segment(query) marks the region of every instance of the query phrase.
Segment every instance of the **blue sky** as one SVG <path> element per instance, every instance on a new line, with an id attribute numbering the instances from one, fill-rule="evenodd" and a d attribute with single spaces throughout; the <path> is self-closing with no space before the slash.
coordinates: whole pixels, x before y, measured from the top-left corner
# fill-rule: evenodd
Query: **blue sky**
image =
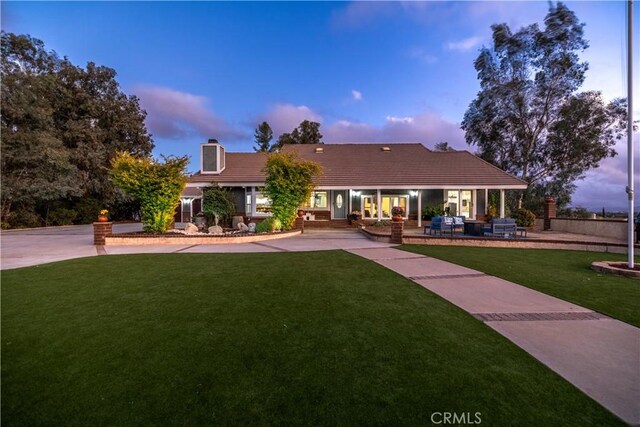
<path id="1" fill-rule="evenodd" d="M 199 144 L 211 136 L 217 138 L 231 151 L 251 151 L 254 127 L 262 120 L 270 121 L 276 135 L 290 131 L 304 118 L 321 122 L 326 142 L 395 141 L 419 141 L 430 147 L 443 140 L 460 149 L 474 150 L 465 144 L 459 122 L 478 89 L 473 62 L 480 47 L 490 41 L 490 24 L 507 21 L 514 29 L 544 19 L 548 5 L 545 1 L 528 2 L 74 2 L 2 2 L 2 29 L 17 33 L 27 33 L 44 41 L 47 47 L 83 66 L 88 60 L 115 68 L 124 92 L 137 95 L 148 113 L 147 124 L 156 144 L 155 154 L 191 155 L 191 170 L 196 170 Z M 624 57 L 625 3 L 621 1 L 566 3 L 586 25 L 585 31 L 591 47 L 582 57 L 591 64 L 584 88 L 601 90 L 607 99 L 624 96 L 626 90 Z M 624 208 L 626 147 L 621 142 L 618 157 L 604 161 L 599 169 L 589 173 L 574 196 L 574 204 L 595 208 Z M 637 4 L 635 16 L 637 29 L 639 12 Z"/>

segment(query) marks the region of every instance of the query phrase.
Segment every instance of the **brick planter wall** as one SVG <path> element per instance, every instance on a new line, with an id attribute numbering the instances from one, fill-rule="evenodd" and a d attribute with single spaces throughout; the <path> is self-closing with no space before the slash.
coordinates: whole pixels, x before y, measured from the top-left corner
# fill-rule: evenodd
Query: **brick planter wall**
<path id="1" fill-rule="evenodd" d="M 94 236 L 94 245 L 105 245 L 105 237 L 112 234 L 112 222 L 93 222 Z"/>
<path id="2" fill-rule="evenodd" d="M 303 233 L 304 231 L 304 218 L 302 217 L 296 217 L 295 219 L 294 230 L 301 230 Z"/>
<path id="3" fill-rule="evenodd" d="M 390 241 L 391 243 L 402 244 L 402 237 L 404 225 L 404 221 L 399 221 L 401 222 L 392 222 L 391 225 L 391 236 Z"/>

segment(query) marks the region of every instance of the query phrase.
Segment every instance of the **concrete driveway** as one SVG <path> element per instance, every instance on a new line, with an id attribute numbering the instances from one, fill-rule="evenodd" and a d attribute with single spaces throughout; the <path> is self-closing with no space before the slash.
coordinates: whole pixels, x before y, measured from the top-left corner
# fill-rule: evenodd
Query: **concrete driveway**
<path id="1" fill-rule="evenodd" d="M 93 225 L 80 225 L 78 226 L 52 227 L 34 229 L 1 231 L 0 236 L 0 269 L 11 269 L 76 258 L 101 255 L 145 253 L 219 253 L 308 251 L 389 247 L 389 244 L 371 241 L 355 230 L 306 230 L 303 235 L 269 241 L 239 244 L 215 245 L 152 245 L 130 246 L 111 246 L 97 247 L 93 245 Z M 143 228 L 138 222 L 128 224 L 114 224 L 114 233 L 139 231 Z"/>

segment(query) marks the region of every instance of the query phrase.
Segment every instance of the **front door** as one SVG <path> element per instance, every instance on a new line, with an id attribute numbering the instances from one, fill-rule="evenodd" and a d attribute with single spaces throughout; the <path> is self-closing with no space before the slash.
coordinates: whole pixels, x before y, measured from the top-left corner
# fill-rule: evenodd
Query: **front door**
<path id="1" fill-rule="evenodd" d="M 348 207 L 347 192 L 346 190 L 332 190 L 332 219 L 346 219 Z"/>

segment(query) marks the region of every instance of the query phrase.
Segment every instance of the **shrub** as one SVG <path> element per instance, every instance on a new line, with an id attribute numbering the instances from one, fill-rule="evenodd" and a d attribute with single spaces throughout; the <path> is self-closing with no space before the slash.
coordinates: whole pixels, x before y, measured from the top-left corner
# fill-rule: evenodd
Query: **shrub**
<path id="1" fill-rule="evenodd" d="M 71 225 L 78 214 L 75 210 L 63 208 L 57 208 L 50 212 L 47 218 L 47 224 L 59 226 L 66 225 Z"/>
<path id="2" fill-rule="evenodd" d="M 203 199 L 202 208 L 209 225 L 213 225 L 214 221 L 214 216 L 218 216 L 218 219 L 224 224 L 229 224 L 233 215 L 235 212 L 235 204 L 228 190 L 215 186 L 211 186 L 203 188 Z"/>
<path id="3" fill-rule="evenodd" d="M 264 171 L 266 175 L 264 192 L 270 198 L 273 216 L 281 221 L 283 227 L 288 230 L 293 226 L 298 208 L 310 197 L 314 187 L 313 180 L 322 172 L 319 164 L 310 161 L 300 160 L 295 153 L 278 153 L 269 154 Z"/>
<path id="4" fill-rule="evenodd" d="M 443 203 L 439 203 L 437 204 L 432 205 L 428 206 L 425 206 L 422 210 L 422 219 L 425 220 L 429 220 L 436 216 L 439 216 L 444 214 L 444 205 Z"/>
<path id="5" fill-rule="evenodd" d="M 111 174 L 113 181 L 124 190 L 140 202 L 141 210 L 141 218 L 145 232 L 158 233 L 166 232 L 173 220 L 175 208 L 180 202 L 180 196 L 187 182 L 186 166 L 188 162 L 188 157 L 163 157 L 164 163 L 151 158 L 135 157 L 128 153 L 122 151 L 113 159 Z"/>
<path id="6" fill-rule="evenodd" d="M 8 222 L 11 228 L 31 228 L 43 226 L 42 225 L 43 222 L 40 216 L 33 212 L 25 210 L 18 210 L 13 212 L 8 215 Z"/>
<path id="7" fill-rule="evenodd" d="M 264 220 L 256 225 L 256 233 L 264 233 L 271 232 L 282 229 L 282 224 L 280 220 L 274 217 L 269 217 Z"/>
<path id="8" fill-rule="evenodd" d="M 516 225 L 523 227 L 532 227 L 535 223 L 536 217 L 534 213 L 529 210 L 524 208 L 519 208 L 512 216 L 516 221 Z"/>

